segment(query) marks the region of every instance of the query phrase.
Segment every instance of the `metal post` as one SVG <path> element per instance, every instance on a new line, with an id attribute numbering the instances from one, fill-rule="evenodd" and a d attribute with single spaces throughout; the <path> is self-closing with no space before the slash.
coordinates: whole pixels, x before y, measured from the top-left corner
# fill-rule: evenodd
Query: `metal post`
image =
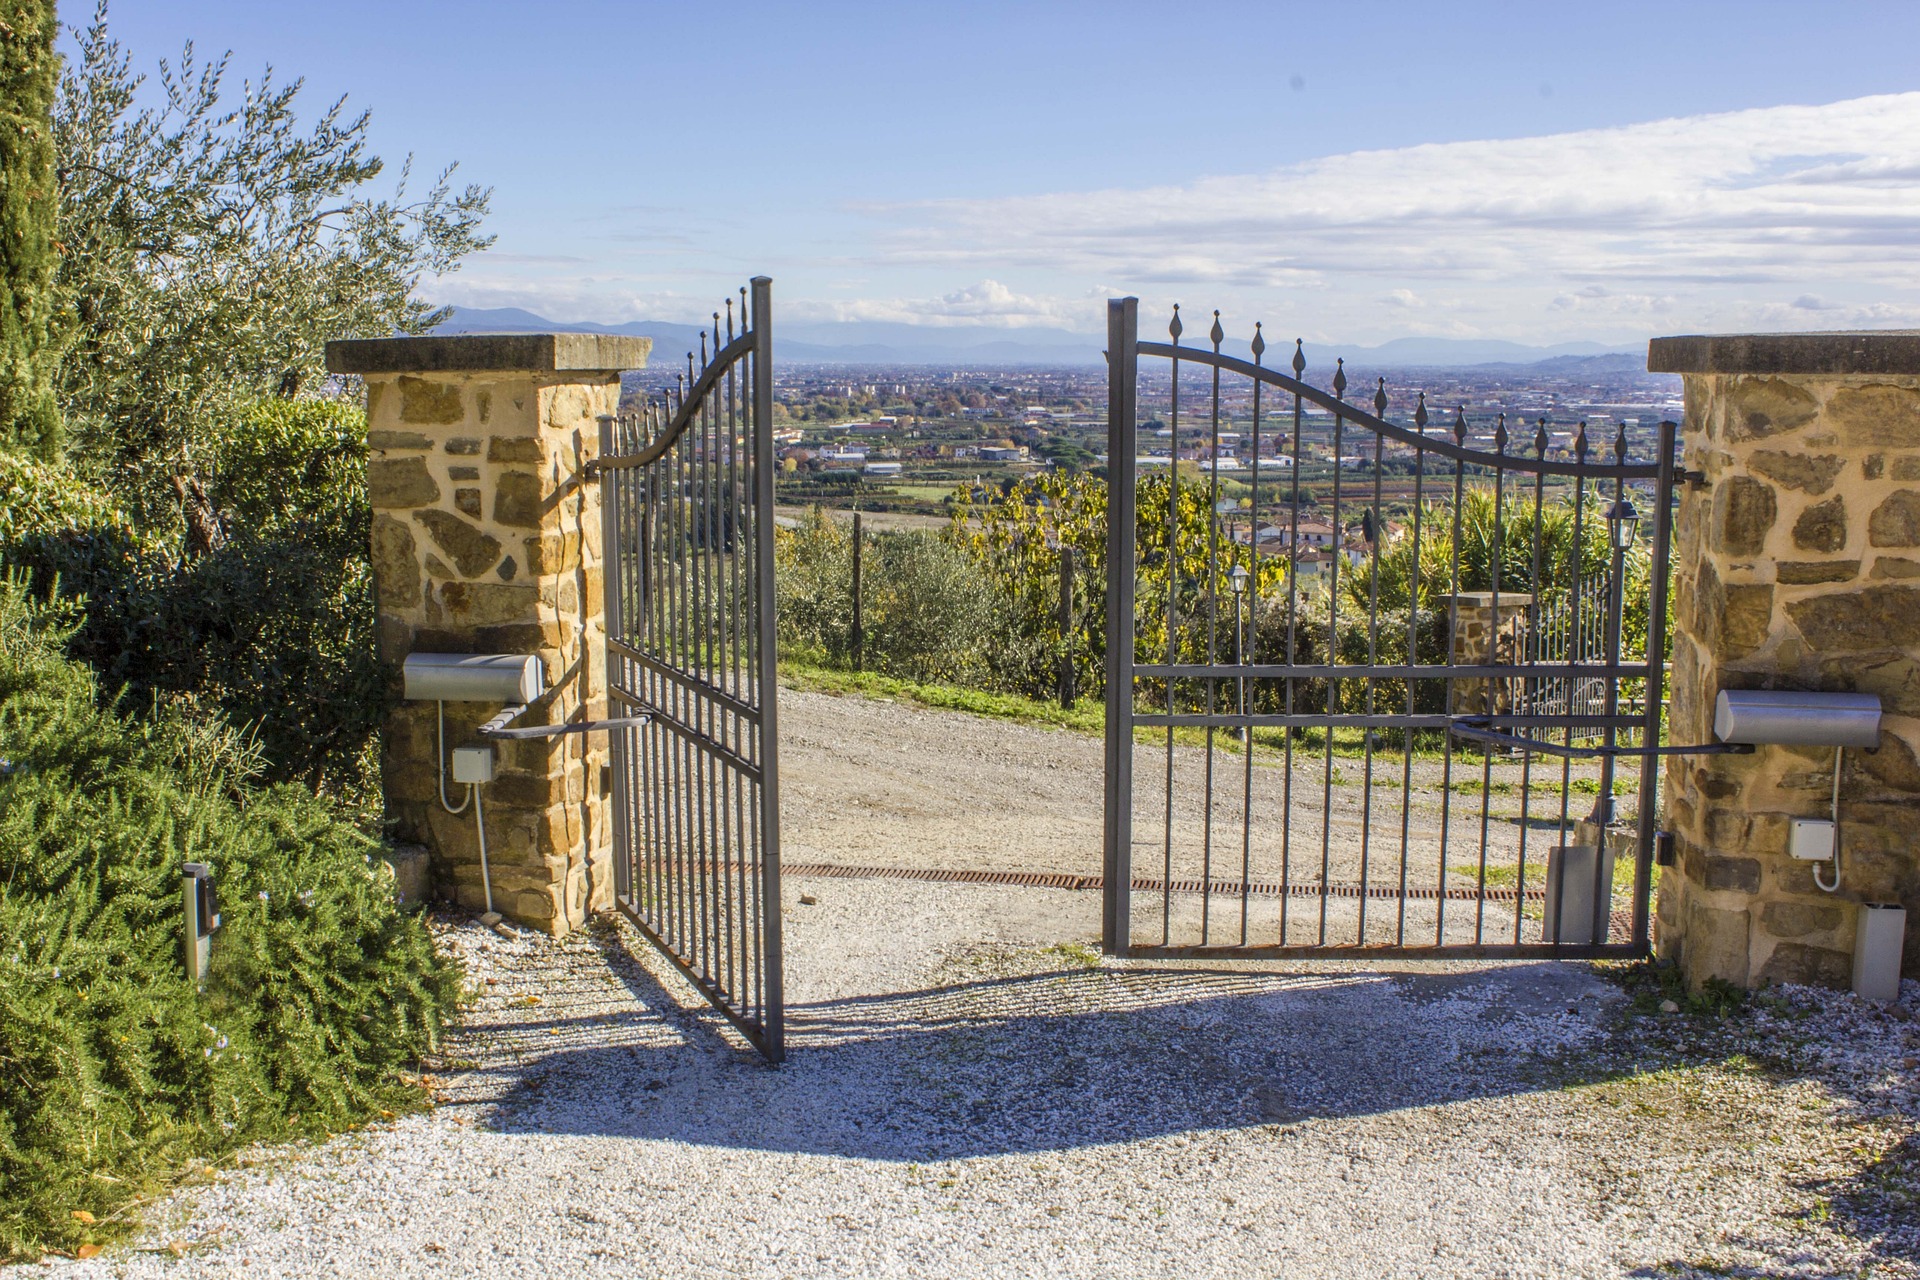
<path id="1" fill-rule="evenodd" d="M 1107 359 L 1109 373 L 1106 676 L 1103 949 L 1109 955 L 1123 955 L 1130 947 L 1131 832 L 1135 570 L 1137 310 L 1137 297 L 1109 301 Z"/>
<path id="2" fill-rule="evenodd" d="M 1076 699 L 1072 624 L 1073 606 L 1074 553 L 1072 547 L 1063 543 L 1060 549 L 1060 571 L 1058 621 L 1062 644 L 1059 666 L 1059 698 L 1062 709 L 1072 710 Z"/>
<path id="3" fill-rule="evenodd" d="M 775 1064 L 784 1060 L 784 992 L 782 950 L 778 776 L 776 594 L 774 559 L 774 492 L 772 350 L 769 278 L 762 276 L 751 279 L 751 320 L 754 336 L 752 379 L 754 489 L 758 635 L 756 655 L 760 744 L 762 896 L 763 900 L 765 1057 Z"/>
<path id="4" fill-rule="evenodd" d="M 1676 465 L 1675 448 L 1678 427 L 1673 421 L 1663 421 L 1659 427 L 1657 459 L 1660 469 L 1656 483 L 1648 630 L 1645 657 L 1647 668 L 1643 713 L 1642 747 L 1659 746 L 1665 705 L 1665 662 L 1667 651 L 1668 580 L 1672 517 L 1671 507 Z M 1649 904 L 1652 856 L 1656 832 L 1656 804 L 1659 775 L 1659 757 L 1650 754 L 1642 759 L 1640 811 L 1638 816 L 1633 911 L 1633 946 L 1643 954 L 1650 946 Z"/>
<path id="5" fill-rule="evenodd" d="M 1609 937 L 1612 884 L 1602 880 L 1607 866 L 1608 834 L 1615 815 L 1613 788 L 1615 777 L 1615 758 L 1610 749 L 1617 745 L 1617 730 L 1613 721 L 1618 712 L 1619 677 L 1610 675 L 1605 684 L 1604 710 L 1607 720 L 1602 743 L 1610 750 L 1600 760 L 1599 794 L 1590 820 L 1596 831 L 1591 942 L 1604 943 Z M 1625 550 L 1614 544 L 1610 521 L 1607 535 L 1611 550 L 1611 569 L 1609 609 L 1605 624 L 1605 651 L 1609 666 L 1620 666 L 1624 596 Z M 1619 501 L 1624 490 L 1624 480 L 1616 481 L 1615 502 Z"/>
<path id="6" fill-rule="evenodd" d="M 863 670 L 864 635 L 862 603 L 862 564 L 863 538 L 862 515 L 857 511 L 853 513 L 852 552 L 851 656 L 853 671 L 858 672 Z"/>
<path id="7" fill-rule="evenodd" d="M 1245 667 L 1245 653 L 1243 619 L 1245 591 L 1234 590 L 1234 659 L 1236 666 Z M 1247 715 L 1246 678 L 1243 673 L 1237 678 L 1236 714 L 1242 716 Z M 1236 735 L 1242 744 L 1250 749 L 1250 727 L 1244 723 L 1236 727 Z"/>

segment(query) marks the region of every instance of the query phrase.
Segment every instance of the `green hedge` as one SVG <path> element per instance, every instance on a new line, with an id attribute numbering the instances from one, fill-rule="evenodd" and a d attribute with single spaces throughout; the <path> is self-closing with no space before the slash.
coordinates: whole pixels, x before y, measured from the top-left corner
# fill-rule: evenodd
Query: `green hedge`
<path id="1" fill-rule="evenodd" d="M 329 800 L 296 786 L 259 786 L 259 748 L 218 721 L 169 709 L 135 720 L 102 703 L 93 672 L 63 654 L 72 623 L 57 625 L 17 580 L 0 582 L 0 1258 L 82 1246 L 125 1228 L 114 1216 L 170 1182 L 189 1159 L 210 1159 L 248 1142 L 337 1129 L 419 1101 L 396 1073 L 433 1046 L 461 988 L 457 967 L 436 954 L 422 921 L 397 909 L 376 846 Z M 182 966 L 181 862 L 211 862 L 218 877 L 223 919 L 205 992 L 195 992 Z"/>
<path id="2" fill-rule="evenodd" d="M 369 554 L 371 515 L 364 488 L 365 428 L 362 410 L 350 401 L 313 399 L 261 402 L 233 422 L 209 428 L 202 443 L 206 466 L 199 477 L 225 531 L 222 545 L 195 555 L 182 554 L 167 537 L 135 528 L 110 498 L 67 469 L 0 453 L 0 490 L 10 494 L 0 518 L 0 562 L 29 571 L 36 591 L 85 602 L 84 618 L 70 640 L 70 652 L 94 666 L 109 694 L 124 691 L 139 705 L 186 695 L 258 735 L 269 779 L 301 782 L 355 802 L 368 824 L 377 823 L 376 737 L 388 702 L 374 647 L 376 619 Z"/>

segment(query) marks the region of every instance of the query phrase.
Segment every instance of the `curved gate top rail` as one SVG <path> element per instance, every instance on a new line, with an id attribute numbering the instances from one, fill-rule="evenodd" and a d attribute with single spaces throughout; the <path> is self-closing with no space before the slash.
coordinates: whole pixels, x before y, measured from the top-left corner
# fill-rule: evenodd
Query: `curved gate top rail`
<path id="1" fill-rule="evenodd" d="M 1217 311 L 1206 347 L 1183 346 L 1177 307 L 1165 342 L 1140 340 L 1136 299 L 1109 303 L 1106 950 L 1127 955 L 1629 955 L 1645 953 L 1661 732 L 1676 425 L 1660 423 L 1649 460 L 1631 460 L 1625 423 L 1596 450 L 1581 419 L 1566 456 L 1553 456 L 1546 418 L 1513 453 L 1504 413 L 1493 425 L 1491 451 L 1470 447 L 1465 411 L 1431 432 L 1423 392 L 1408 427 L 1388 421 L 1384 379 L 1367 408 L 1348 402 L 1345 363 L 1336 364 L 1330 392 L 1308 385 L 1298 342 L 1290 374 L 1264 365 L 1265 339 L 1256 325 L 1249 360 L 1227 354 Z M 1136 847 L 1159 882 L 1278 883 L 1283 891 L 1268 905 L 1241 894 L 1133 901 Z M 1145 393 L 1165 422 L 1163 472 L 1142 482 L 1137 425 Z M 1639 760 L 1635 831 L 1610 838 L 1621 758 Z M 1142 358 L 1169 361 L 1169 380 L 1142 382 Z M 1644 524 L 1628 492 L 1652 505 Z"/>
<path id="2" fill-rule="evenodd" d="M 602 486 L 609 700 L 648 717 L 648 723 L 612 729 L 615 892 L 620 909 L 771 1062 L 784 1058 L 777 752 L 770 281 L 759 276 L 741 293 L 737 332 L 732 299 L 701 342 L 699 364 L 692 354 L 676 389 L 628 414 L 602 419 L 600 456 L 592 471 Z"/>
<path id="3" fill-rule="evenodd" d="M 1586 459 L 1588 444 L 1583 422 L 1576 438 L 1574 461 L 1546 459 L 1545 418 L 1534 440 L 1537 456 L 1473 450 L 1463 444 L 1467 428 L 1463 409 L 1457 409 L 1451 425 L 1455 440 L 1426 433 L 1427 413 L 1424 391 L 1418 395 L 1413 431 L 1385 419 L 1388 404 L 1383 381 L 1376 391 L 1374 414 L 1344 399 L 1346 383 L 1343 359 L 1336 364 L 1335 393 L 1329 394 L 1300 379 L 1306 364 L 1299 339 L 1294 357 L 1295 377 L 1259 363 L 1266 347 L 1258 325 L 1253 343 L 1255 361 L 1246 361 L 1219 351 L 1219 337 L 1211 350 L 1180 345 L 1176 329 L 1173 343 L 1137 342 L 1137 353 L 1235 373 L 1295 395 L 1351 423 L 1403 444 L 1462 463 L 1522 472 L 1594 479 L 1656 479 L 1660 471 L 1659 461 L 1626 462 L 1624 435 L 1616 441 L 1616 462 Z M 1503 447 L 1506 439 L 1503 413 L 1499 438 Z M 1214 332 L 1219 333 L 1218 312 Z"/>

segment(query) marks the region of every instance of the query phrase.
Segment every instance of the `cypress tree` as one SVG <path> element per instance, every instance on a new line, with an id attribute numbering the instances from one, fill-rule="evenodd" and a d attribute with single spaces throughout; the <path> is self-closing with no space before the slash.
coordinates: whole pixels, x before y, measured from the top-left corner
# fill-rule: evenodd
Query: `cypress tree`
<path id="1" fill-rule="evenodd" d="M 58 252 L 55 241 L 58 200 L 51 115 L 58 84 L 59 60 L 54 48 L 57 24 L 55 0 L 0 0 L 0 441 L 51 460 L 59 451 L 62 431 L 52 383 L 58 355 L 56 272 Z"/>

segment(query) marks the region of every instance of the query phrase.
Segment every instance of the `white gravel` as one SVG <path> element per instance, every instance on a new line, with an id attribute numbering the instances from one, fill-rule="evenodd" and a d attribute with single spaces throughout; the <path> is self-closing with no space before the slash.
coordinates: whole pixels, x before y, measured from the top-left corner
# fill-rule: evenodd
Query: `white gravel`
<path id="1" fill-rule="evenodd" d="M 307 1149 L 258 1152 L 239 1170 L 157 1209 L 137 1246 L 70 1268 L 126 1275 L 627 1275 L 1606 1276 L 1756 1267 L 1771 1275 L 1920 1275 L 1916 1222 L 1871 1224 L 1846 1199 L 1861 1170 L 1901 1141 L 1911 1163 L 1920 1103 L 1912 1060 L 1920 989 L 1892 1016 L 1829 993 L 1797 992 L 1739 1023 L 1742 1033 L 1790 1046 L 1807 1073 L 1778 1080 L 1736 1063 L 1623 1074 L 1635 1056 L 1671 1062 L 1671 1045 L 1725 1034 L 1682 1016 L 1628 1018 L 1620 992 L 1578 965 L 1454 965 L 1375 973 L 1323 964 L 1273 968 L 1089 966 L 1080 951 L 1043 945 L 1064 926 L 1091 926 L 1095 894 L 871 881 L 809 881 L 817 906 L 786 905 L 793 944 L 793 1056 L 785 1068 L 767 1069 L 624 927 L 566 941 L 503 940 L 468 923 L 445 923 L 444 939 L 467 957 L 481 996 L 436 1083 L 439 1108 Z M 838 950 L 848 932 L 883 936 L 887 945 Z"/>
<path id="2" fill-rule="evenodd" d="M 1889 1011 L 1838 994 L 1788 989 L 1727 1020 L 1631 1011 L 1622 990 L 1583 965 L 1459 963 L 1370 970 L 1319 961 L 1260 966 L 1099 964 L 1093 956 L 1097 893 L 882 880 L 820 879 L 787 883 L 791 1061 L 769 1069 L 630 929 L 610 921 L 586 937 L 503 939 L 456 916 L 435 924 L 481 993 L 430 1081 L 438 1107 L 312 1147 L 266 1150 L 151 1209 L 143 1236 L 88 1263 L 48 1261 L 46 1271 L 135 1276 L 647 1275 L 1283 1277 L 1732 1275 L 1920 1275 L 1920 985 Z M 913 711 L 916 742 L 982 761 L 975 778 L 922 786 L 919 828 L 908 782 L 888 775 L 867 791 L 875 831 L 807 816 L 841 813 L 824 760 L 795 770 L 794 847 L 811 843 L 822 860 L 875 862 L 886 846 L 919 848 L 933 865 L 1059 868 L 1062 825 L 1026 827 L 1013 792 L 974 813 L 996 845 L 992 859 L 959 857 L 979 841 L 949 796 L 988 784 L 1055 735 Z"/>

